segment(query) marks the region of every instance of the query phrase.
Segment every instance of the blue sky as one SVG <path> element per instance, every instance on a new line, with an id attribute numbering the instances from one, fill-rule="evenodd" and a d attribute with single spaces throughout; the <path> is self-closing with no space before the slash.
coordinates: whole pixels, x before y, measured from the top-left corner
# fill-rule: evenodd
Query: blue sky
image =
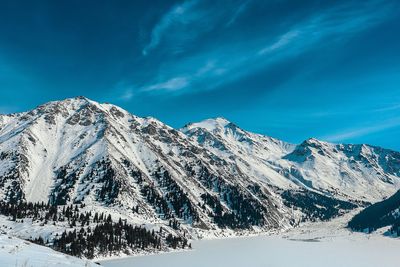
<path id="1" fill-rule="evenodd" d="M 74 1 L 36 1 L 2 0 L 0 4 L 0 113 L 24 111 L 48 101 L 83 95 L 97 101 L 114 103 L 139 116 L 153 116 L 176 128 L 190 122 L 218 116 L 225 117 L 245 129 L 297 143 L 311 136 L 332 142 L 367 143 L 400 150 L 400 3 L 394 0 L 336 1 L 233 0 L 141 1 Z"/>

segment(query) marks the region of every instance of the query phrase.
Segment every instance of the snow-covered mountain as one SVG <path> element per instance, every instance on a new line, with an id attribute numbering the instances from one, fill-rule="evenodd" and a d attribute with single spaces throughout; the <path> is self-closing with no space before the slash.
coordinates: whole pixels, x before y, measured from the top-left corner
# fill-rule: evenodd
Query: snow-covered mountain
<path id="1" fill-rule="evenodd" d="M 234 124 L 222 118 L 217 118 L 187 125 L 181 130 L 203 147 L 213 152 L 226 160 L 238 166 L 241 171 L 256 179 L 278 187 L 288 189 L 300 187 L 320 192 L 326 195 L 340 198 L 371 202 L 376 202 L 394 193 L 400 185 L 400 153 L 382 148 L 365 145 L 332 144 L 312 138 L 305 141 L 298 145 L 289 144 L 273 138 L 244 131 Z"/>
<path id="2" fill-rule="evenodd" d="M 399 188 L 400 164 L 400 153 L 382 148 L 366 145 L 361 145 L 341 144 L 337 145 L 319 141 L 315 139 L 309 139 L 298 145 L 294 151 L 283 158 L 278 164 L 279 164 L 292 172 L 292 177 L 297 178 L 300 183 L 305 186 L 311 188 L 316 188 L 329 194 L 346 198 L 355 199 L 372 202 L 378 201 L 394 193 Z"/>
<path id="3" fill-rule="evenodd" d="M 400 153 L 366 145 L 336 145 L 310 139 L 298 145 L 294 145 L 269 137 L 248 132 L 227 120 L 220 118 L 189 124 L 180 130 L 176 130 L 153 118 L 140 118 L 114 105 L 98 103 L 83 97 L 78 97 L 44 104 L 28 112 L 0 116 L 0 197 L 7 202 L 29 201 L 33 202 L 44 201 L 54 205 L 77 204 L 81 203 L 96 210 L 107 210 L 118 214 L 130 222 L 165 225 L 171 228 L 170 220 L 178 220 L 185 232 L 225 229 L 249 229 L 257 230 L 278 229 L 287 227 L 300 218 L 328 219 L 365 202 L 375 202 L 390 195 L 400 188 Z"/>
<path id="4" fill-rule="evenodd" d="M 1 116 L 0 133 L 0 177 L 2 198 L 8 202 L 16 202 L 22 200 L 33 202 L 44 201 L 59 205 L 78 203 L 116 210 L 131 220 L 141 223 L 161 223 L 173 217 L 185 223 L 207 229 L 212 228 L 217 224 L 222 227 L 247 228 L 253 224 L 269 228 L 278 228 L 284 217 L 282 212 L 284 208 L 275 193 L 264 188 L 256 196 L 249 188 L 258 188 L 257 182 L 250 180 L 246 174 L 240 173 L 236 165 L 228 162 L 192 141 L 184 134 L 152 118 L 139 118 L 113 105 L 96 103 L 83 97 L 48 103 L 28 112 Z"/>

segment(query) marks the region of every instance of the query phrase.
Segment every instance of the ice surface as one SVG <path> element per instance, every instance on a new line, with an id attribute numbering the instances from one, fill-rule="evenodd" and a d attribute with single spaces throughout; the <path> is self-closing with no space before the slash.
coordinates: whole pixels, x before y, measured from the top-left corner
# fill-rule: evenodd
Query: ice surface
<path id="1" fill-rule="evenodd" d="M 242 267 L 246 266 L 257 267 L 289 267 L 293 266 L 300 267 L 395 267 L 399 266 L 400 258 L 398 251 L 400 247 L 400 240 L 383 236 L 379 233 L 368 235 L 360 233 L 352 233 L 343 227 L 351 214 L 331 222 L 308 224 L 280 235 L 270 236 L 259 236 L 210 240 L 202 240 L 193 242 L 193 251 L 134 257 L 102 261 L 101 264 L 107 267 L 125 267 L 129 266 L 152 267 L 160 266 L 165 267 L 202 267 L 206 266 L 215 267 Z"/>
<path id="2" fill-rule="evenodd" d="M 260 266 L 283 267 L 295 266 L 320 267 L 341 267 L 339 266 L 356 267 L 399 266 L 400 255 L 398 252 L 400 245 L 400 241 L 396 240 L 392 240 L 383 237 L 376 239 L 345 240 L 340 238 L 330 241 L 295 241 L 274 236 L 257 236 L 259 237 L 236 238 L 230 239 L 201 241 L 194 243 L 194 250 L 190 252 L 173 253 L 150 256 L 134 257 L 115 260 L 104 261 L 101 265 L 112 267 L 136 266 L 147 267 L 161 266 L 166 267 L 190 267 L 202 267 L 206 266 L 231 267 L 238 267 L 249 266 L 256 267 Z"/>

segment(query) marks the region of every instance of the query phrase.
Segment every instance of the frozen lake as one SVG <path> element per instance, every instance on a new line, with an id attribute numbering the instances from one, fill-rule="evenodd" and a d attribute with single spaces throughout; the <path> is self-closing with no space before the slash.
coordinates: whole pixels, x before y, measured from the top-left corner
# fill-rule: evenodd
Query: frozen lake
<path id="1" fill-rule="evenodd" d="M 300 241 L 281 236 L 261 236 L 238 238 L 194 241 L 192 251 L 133 257 L 104 261 L 100 263 L 108 267 L 179 267 L 229 267 L 286 267 L 290 266 L 303 267 L 375 267 L 379 266 L 390 267 L 400 267 L 400 240 L 376 235 L 370 236 L 359 234 L 342 234 L 337 237 L 325 236 L 321 239 L 314 236 Z M 300 233 L 299 237 L 303 238 L 306 236 Z"/>

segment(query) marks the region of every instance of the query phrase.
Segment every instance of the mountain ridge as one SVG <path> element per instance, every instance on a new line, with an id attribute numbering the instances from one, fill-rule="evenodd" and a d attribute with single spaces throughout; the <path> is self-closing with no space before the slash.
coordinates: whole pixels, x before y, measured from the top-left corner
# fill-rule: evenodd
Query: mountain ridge
<path id="1" fill-rule="evenodd" d="M 352 145 L 332 144 L 311 138 L 297 145 L 288 143 L 274 138 L 246 131 L 224 118 L 209 119 L 198 123 L 190 123 L 180 129 L 175 129 L 152 117 L 140 118 L 113 104 L 101 104 L 84 97 L 77 97 L 59 101 L 54 101 L 41 105 L 30 111 L 0 116 L 0 198 L 9 203 L 44 201 L 54 205 L 84 204 L 92 209 L 106 210 L 131 222 L 142 224 L 163 225 L 171 231 L 196 236 L 211 232 L 220 233 L 235 230 L 267 231 L 291 227 L 303 220 L 328 220 L 358 206 L 378 201 L 390 195 L 400 188 L 400 152 L 364 145 Z M 179 221 L 179 231 L 172 226 L 171 222 Z"/>

